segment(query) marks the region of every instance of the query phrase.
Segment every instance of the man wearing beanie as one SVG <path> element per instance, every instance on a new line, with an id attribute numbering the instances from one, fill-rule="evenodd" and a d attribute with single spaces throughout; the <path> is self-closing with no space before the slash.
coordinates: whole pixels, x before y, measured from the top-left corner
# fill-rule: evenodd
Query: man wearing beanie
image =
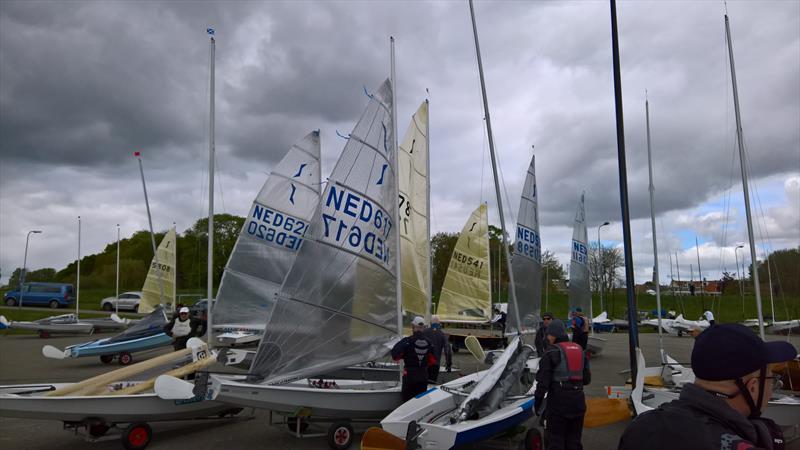
<path id="1" fill-rule="evenodd" d="M 677 442 L 684 449 L 729 449 L 733 450 L 766 449 L 783 449 L 783 437 L 777 425 L 771 420 L 760 417 L 775 389 L 781 386 L 780 377 L 770 373 L 769 364 L 794 360 L 798 351 L 788 342 L 764 342 L 751 330 L 739 324 L 725 324 L 711 327 L 697 337 L 691 358 L 692 368 L 696 377 L 695 382 L 684 385 L 679 398 L 641 415 L 630 424 L 621 438 L 618 450 L 649 448 L 654 450 L 675 448 Z"/>
<path id="2" fill-rule="evenodd" d="M 577 344 L 569 341 L 564 324 L 561 320 L 550 320 L 546 333 L 548 344 L 541 359 L 536 377 L 537 385 L 534 395 L 534 408 L 537 415 L 543 414 L 545 429 L 545 443 L 548 450 L 582 450 L 581 438 L 586 405 L 582 386 L 589 384 L 591 379 L 588 361 L 582 348 Z M 545 407 L 545 394 L 547 395 Z"/>

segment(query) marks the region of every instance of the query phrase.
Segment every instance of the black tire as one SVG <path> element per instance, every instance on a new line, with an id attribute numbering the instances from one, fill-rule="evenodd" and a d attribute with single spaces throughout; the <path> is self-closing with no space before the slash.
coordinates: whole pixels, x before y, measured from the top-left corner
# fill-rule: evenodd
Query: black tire
<path id="1" fill-rule="evenodd" d="M 113 309 L 111 303 L 105 303 L 104 305 L 103 303 L 102 309 L 105 311 L 111 311 Z"/>
<path id="2" fill-rule="evenodd" d="M 118 355 L 118 358 L 120 365 L 126 366 L 132 363 L 133 362 L 133 358 L 131 354 L 127 352 L 123 352 Z"/>
<path id="3" fill-rule="evenodd" d="M 297 417 L 288 417 L 286 424 L 289 431 L 293 433 L 297 433 L 298 429 L 297 427 L 298 419 Z M 307 421 L 300 420 L 300 426 L 299 431 L 302 435 L 308 428 L 309 424 Z"/>
<path id="4" fill-rule="evenodd" d="M 38 333 L 40 338 L 41 338 L 45 339 L 50 337 L 50 332 L 45 330 L 39 330 Z"/>
<path id="5" fill-rule="evenodd" d="M 15 298 L 11 297 L 7 297 L 5 301 L 5 304 L 10 307 L 16 306 L 17 303 Z"/>
<path id="6" fill-rule="evenodd" d="M 105 364 L 109 364 L 113 362 L 114 356 L 112 355 L 101 355 L 100 357 L 100 361 Z"/>
<path id="7" fill-rule="evenodd" d="M 111 425 L 103 421 L 97 420 L 87 425 L 87 431 L 91 436 L 96 438 L 104 436 L 110 429 Z"/>
<path id="8" fill-rule="evenodd" d="M 121 439 L 124 447 L 129 450 L 138 450 L 146 448 L 149 444 L 152 438 L 152 428 L 146 423 L 141 422 L 137 423 L 131 423 L 122 434 Z"/>
<path id="9" fill-rule="evenodd" d="M 51 300 L 49 303 L 49 307 L 52 309 L 58 309 L 60 305 L 58 301 L 56 300 Z"/>
<path id="10" fill-rule="evenodd" d="M 345 450 L 350 447 L 354 439 L 354 432 L 352 426 L 347 422 L 336 422 L 329 427 L 327 433 L 327 439 L 330 448 L 334 450 Z"/>
<path id="11" fill-rule="evenodd" d="M 520 443 L 519 450 L 541 450 L 545 449 L 544 444 L 543 436 L 541 431 L 536 428 L 532 428 L 527 431 L 524 440 Z"/>

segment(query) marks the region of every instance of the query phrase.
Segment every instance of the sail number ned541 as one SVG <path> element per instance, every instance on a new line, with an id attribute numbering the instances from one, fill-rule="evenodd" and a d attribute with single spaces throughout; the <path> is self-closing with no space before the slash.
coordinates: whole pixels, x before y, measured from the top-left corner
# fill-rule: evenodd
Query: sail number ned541
<path id="1" fill-rule="evenodd" d="M 330 242 L 335 245 L 360 254 L 366 254 L 388 267 L 390 255 L 390 250 L 388 241 L 393 225 L 390 215 L 377 204 L 361 194 L 336 184 L 331 184 L 323 202 L 322 220 L 323 230 L 323 240 Z"/>

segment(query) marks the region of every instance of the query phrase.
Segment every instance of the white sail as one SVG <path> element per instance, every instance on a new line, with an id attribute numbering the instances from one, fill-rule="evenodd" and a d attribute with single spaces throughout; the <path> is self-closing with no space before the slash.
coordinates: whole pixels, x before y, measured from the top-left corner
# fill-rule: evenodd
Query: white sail
<path id="1" fill-rule="evenodd" d="M 224 271 L 216 298 L 214 330 L 263 328 L 284 278 L 293 264 L 303 241 L 308 225 L 319 205 L 320 189 L 320 140 L 318 131 L 313 131 L 291 147 L 266 180 L 252 205 Z"/>
<path id="2" fill-rule="evenodd" d="M 541 247 L 539 231 L 537 188 L 535 174 L 535 157 L 532 157 L 527 173 L 520 200 L 519 212 L 517 217 L 516 238 L 513 247 L 512 264 L 520 322 L 522 334 L 534 333 L 539 325 L 539 319 L 541 304 Z M 509 308 L 507 324 L 506 328 L 508 332 L 516 331 L 516 321 L 514 308 Z"/>
<path id="3" fill-rule="evenodd" d="M 491 305 L 488 222 L 487 205 L 482 203 L 472 214 L 461 231 L 454 250 L 443 285 L 437 309 L 437 313 L 442 320 L 456 322 L 471 322 L 484 323 L 490 320 Z"/>
<path id="4" fill-rule="evenodd" d="M 589 312 L 591 297 L 589 282 L 588 253 L 588 242 L 585 216 L 584 197 L 583 192 L 577 210 L 573 227 L 572 249 L 569 276 L 569 303 L 570 311 L 573 311 L 577 308 L 581 308 L 585 313 Z"/>
<path id="5" fill-rule="evenodd" d="M 399 212 L 402 295 L 405 322 L 406 326 L 414 316 L 426 316 L 430 310 L 430 265 L 428 193 L 428 102 L 424 101 L 414 115 L 404 138 L 399 147 L 398 161 Z"/>
<path id="6" fill-rule="evenodd" d="M 318 210 L 311 222 L 311 227 L 279 294 L 251 369 L 251 376 L 271 385 L 318 374 L 382 357 L 398 339 L 398 313 L 396 253 L 398 246 L 396 229 L 397 199 L 392 113 L 393 99 L 390 80 L 386 80 L 371 98 L 354 129 L 329 179 Z"/>
<path id="7" fill-rule="evenodd" d="M 159 305 L 173 304 L 175 300 L 173 296 L 175 291 L 176 277 L 176 230 L 173 228 L 168 231 L 158 247 L 156 251 L 157 252 L 151 263 L 142 291 L 142 295 L 139 306 L 138 312 L 143 313 L 147 313 L 151 312 Z"/>

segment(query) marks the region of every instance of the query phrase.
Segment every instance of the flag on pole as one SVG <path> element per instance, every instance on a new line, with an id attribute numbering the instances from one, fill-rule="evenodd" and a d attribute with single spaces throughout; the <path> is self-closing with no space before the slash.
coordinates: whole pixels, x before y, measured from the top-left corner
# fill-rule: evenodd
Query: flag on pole
<path id="1" fill-rule="evenodd" d="M 141 152 L 137 151 L 135 153 L 134 151 L 134 156 L 136 157 L 140 157 L 140 153 Z"/>
<path id="2" fill-rule="evenodd" d="M 212 28 L 207 28 L 207 34 L 212 35 L 212 37 L 215 33 L 214 29 Z"/>

